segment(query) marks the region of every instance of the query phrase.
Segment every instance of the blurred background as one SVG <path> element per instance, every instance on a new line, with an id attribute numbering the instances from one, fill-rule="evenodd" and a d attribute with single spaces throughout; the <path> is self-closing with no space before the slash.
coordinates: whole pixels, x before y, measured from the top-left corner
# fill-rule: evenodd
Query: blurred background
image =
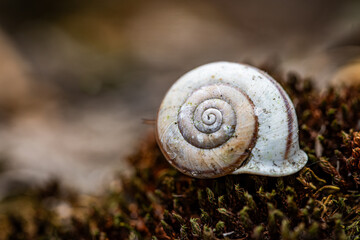
<path id="1" fill-rule="evenodd" d="M 320 90 L 332 85 L 360 83 L 360 1 L 348 1 L 322 0 L 313 2 L 276 0 L 272 1 L 206 0 L 189 1 L 141 0 L 104 1 L 78 0 L 47 1 L 43 0 L 0 0 L 0 198 L 44 183 L 52 179 L 58 179 L 63 184 L 80 192 L 94 194 L 102 192 L 116 173 L 131 174 L 131 168 L 125 158 L 135 150 L 136 146 L 152 127 L 143 123 L 143 119 L 155 119 L 157 110 L 166 91 L 178 77 L 192 68 L 209 62 L 222 60 L 252 63 L 256 65 L 271 63 L 284 73 L 294 72 L 305 78 L 313 78 Z"/>

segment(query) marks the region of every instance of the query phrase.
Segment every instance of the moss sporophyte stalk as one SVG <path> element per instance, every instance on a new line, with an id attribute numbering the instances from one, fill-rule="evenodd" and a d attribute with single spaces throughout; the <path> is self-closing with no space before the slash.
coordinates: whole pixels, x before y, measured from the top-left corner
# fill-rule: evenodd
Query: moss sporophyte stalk
<path id="1" fill-rule="evenodd" d="M 360 87 L 354 87 L 335 89 L 331 88 L 321 94 L 314 88 L 311 80 L 300 80 L 296 74 L 289 74 L 285 80 L 270 68 L 265 68 L 277 79 L 287 92 L 294 103 L 299 123 L 300 146 L 309 157 L 309 161 L 301 171 L 289 176 L 276 178 L 246 174 L 238 175 L 229 175 L 215 179 L 198 179 L 187 176 L 179 172 L 168 163 L 158 147 L 152 132 L 143 142 L 128 160 L 134 168 L 133 177 L 118 177 L 122 187 L 109 191 L 101 197 L 95 198 L 85 205 L 83 199 L 75 194 L 70 194 L 53 184 L 46 188 L 30 192 L 25 196 L 19 196 L 12 198 L 20 202 L 23 210 L 15 213 L 8 210 L 0 219 L 2 228 L 1 237 L 16 239 L 37 239 L 55 236 L 59 239 L 360 239 L 360 160 L 359 156 L 360 142 Z M 72 208 L 73 215 L 65 221 L 55 211 L 44 204 L 48 199 L 65 202 Z M 3 201 L 2 205 L 9 209 L 9 202 Z"/>

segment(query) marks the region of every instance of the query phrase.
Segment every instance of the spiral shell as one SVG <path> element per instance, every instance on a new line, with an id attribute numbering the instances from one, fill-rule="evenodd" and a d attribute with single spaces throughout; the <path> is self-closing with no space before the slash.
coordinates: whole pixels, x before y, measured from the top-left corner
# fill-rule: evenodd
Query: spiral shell
<path id="1" fill-rule="evenodd" d="M 167 160 L 180 171 L 191 176 L 201 178 L 211 178 L 231 174 L 248 173 L 271 176 L 282 176 L 291 174 L 301 169 L 307 161 L 307 155 L 299 148 L 297 119 L 293 104 L 281 86 L 267 74 L 252 66 L 226 62 L 217 62 L 201 66 L 185 74 L 170 88 L 161 105 L 158 113 L 156 134 L 158 143 Z"/>

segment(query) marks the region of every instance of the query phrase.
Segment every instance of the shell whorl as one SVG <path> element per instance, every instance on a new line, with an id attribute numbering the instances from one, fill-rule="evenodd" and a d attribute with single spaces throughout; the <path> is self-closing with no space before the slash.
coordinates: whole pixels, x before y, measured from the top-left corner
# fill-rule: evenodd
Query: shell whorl
<path id="1" fill-rule="evenodd" d="M 237 115 L 243 110 L 243 114 L 242 118 L 246 118 L 246 121 L 252 121 L 256 120 L 252 116 L 254 115 L 251 103 L 241 91 L 230 86 L 224 85 L 208 85 L 210 86 L 205 86 L 193 92 L 183 104 L 179 112 L 178 121 L 179 130 L 186 141 L 199 148 L 210 149 L 218 147 L 227 142 L 230 138 L 235 136 L 237 121 Z"/>
<path id="2" fill-rule="evenodd" d="M 256 140 L 258 123 L 257 118 L 254 112 L 254 106 L 252 102 L 242 90 L 228 84 L 221 84 L 217 83 L 203 86 L 193 91 L 179 107 L 176 124 L 177 128 L 169 128 L 164 140 L 167 152 L 176 153 L 176 156 L 170 157 L 173 165 L 185 173 L 202 177 L 211 177 L 224 175 L 232 172 L 237 169 L 248 156 Z M 179 131 L 181 134 L 174 137 L 173 131 Z M 167 137 L 172 135 L 172 139 Z"/>
<path id="3" fill-rule="evenodd" d="M 267 74 L 253 67 L 235 63 L 219 62 L 204 65 L 189 72 L 180 78 L 170 89 L 166 95 L 159 109 L 157 121 L 157 140 L 162 151 L 170 163 L 179 170 L 188 175 L 201 178 L 211 178 L 229 174 L 250 173 L 272 176 L 284 176 L 295 172 L 302 168 L 307 160 L 306 154 L 300 150 L 298 142 L 298 129 L 295 110 L 290 99 L 278 83 Z"/>

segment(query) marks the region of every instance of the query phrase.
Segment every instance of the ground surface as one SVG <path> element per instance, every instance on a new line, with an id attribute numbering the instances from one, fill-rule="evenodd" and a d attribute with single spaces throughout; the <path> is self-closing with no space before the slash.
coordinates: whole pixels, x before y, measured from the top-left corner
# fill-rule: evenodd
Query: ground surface
<path id="1" fill-rule="evenodd" d="M 1 237 L 12 239 L 37 239 L 51 236 L 55 239 L 175 239 L 213 239 L 217 238 L 238 239 L 281 239 L 360 239 L 360 194 L 359 190 L 360 174 L 360 88 L 355 87 L 349 88 L 331 89 L 321 94 L 313 88 L 311 81 L 298 79 L 297 75 L 291 74 L 284 80 L 268 67 L 263 67 L 279 80 L 293 100 L 299 118 L 300 144 L 309 157 L 307 165 L 299 172 L 291 176 L 276 178 L 247 175 L 227 176 L 210 180 L 201 180 L 188 177 L 180 173 L 169 165 L 158 148 L 152 132 L 143 142 L 136 153 L 128 159 L 129 164 L 135 169 L 132 177 L 120 177 L 109 184 L 111 188 L 101 197 L 94 198 L 66 190 L 54 182 L 45 187 L 9 197 L 1 202 L 1 216 L 0 221 Z M 22 210 L 18 211 L 20 205 Z"/>

